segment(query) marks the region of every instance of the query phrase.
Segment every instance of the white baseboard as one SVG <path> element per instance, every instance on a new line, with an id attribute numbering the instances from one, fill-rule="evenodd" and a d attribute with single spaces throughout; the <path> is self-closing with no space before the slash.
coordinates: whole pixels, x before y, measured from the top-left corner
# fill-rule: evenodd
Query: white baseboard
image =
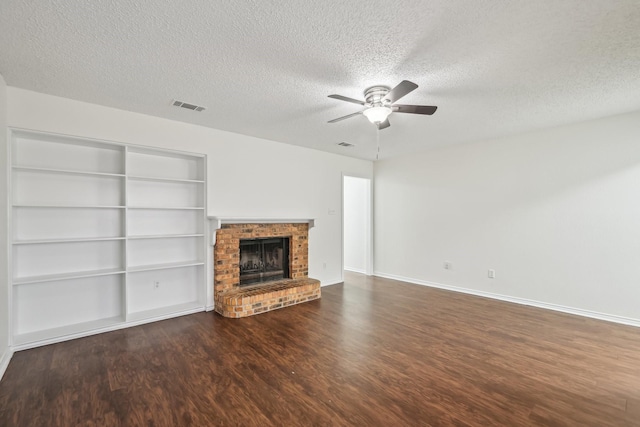
<path id="1" fill-rule="evenodd" d="M 380 272 L 374 272 L 374 276 L 425 286 L 463 293 L 478 296 L 524 305 L 551 310 L 615 323 L 638 327 L 640 327 L 640 319 L 630 318 L 571 307 L 521 298 L 453 286 L 427 281 Z"/>
<path id="2" fill-rule="evenodd" d="M 1 381 L 6 370 L 13 355 L 13 351 L 12 350 L 8 348 L 0 358 L 0 379 Z"/>
<path id="3" fill-rule="evenodd" d="M 340 281 L 325 283 L 321 283 L 321 287 L 329 286 L 334 285 L 341 284 L 345 282 L 341 280 Z"/>
<path id="4" fill-rule="evenodd" d="M 348 271 L 362 274 L 366 274 L 366 270 L 362 269 L 361 269 L 350 267 L 345 266 L 344 269 L 346 271 Z"/>

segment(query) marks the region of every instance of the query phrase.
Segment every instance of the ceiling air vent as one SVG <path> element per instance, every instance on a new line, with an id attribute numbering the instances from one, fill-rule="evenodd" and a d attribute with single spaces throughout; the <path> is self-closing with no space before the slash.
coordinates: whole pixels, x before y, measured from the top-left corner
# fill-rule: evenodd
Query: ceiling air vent
<path id="1" fill-rule="evenodd" d="M 181 101 L 175 100 L 173 100 L 172 105 L 178 107 L 200 112 L 206 109 L 205 107 L 192 104 Z"/>
<path id="2" fill-rule="evenodd" d="M 336 144 L 339 146 L 346 147 L 354 147 L 355 145 L 350 143 L 344 142 L 340 142 Z"/>

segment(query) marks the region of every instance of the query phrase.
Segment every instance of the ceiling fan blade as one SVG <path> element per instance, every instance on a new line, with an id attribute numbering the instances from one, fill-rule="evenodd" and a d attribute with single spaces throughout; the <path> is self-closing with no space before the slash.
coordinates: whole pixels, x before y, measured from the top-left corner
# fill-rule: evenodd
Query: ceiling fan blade
<path id="1" fill-rule="evenodd" d="M 390 123 L 388 119 L 384 120 L 386 121 L 377 124 L 378 130 L 382 130 L 387 128 L 390 127 Z"/>
<path id="2" fill-rule="evenodd" d="M 383 100 L 387 101 L 392 104 L 400 99 L 417 88 L 418 88 L 418 85 L 412 82 L 405 80 L 403 80 L 386 95 Z"/>
<path id="3" fill-rule="evenodd" d="M 429 106 L 407 105 L 399 105 L 397 104 L 392 106 L 392 111 L 400 113 L 406 113 L 427 115 L 431 115 L 435 113 L 438 107 L 436 106 Z"/>
<path id="4" fill-rule="evenodd" d="M 341 95 L 333 94 L 328 96 L 330 98 L 331 98 L 348 102 L 353 103 L 360 105 L 364 105 L 365 104 L 364 101 L 360 101 L 355 99 L 343 96 Z"/>
<path id="5" fill-rule="evenodd" d="M 327 123 L 333 123 L 337 122 L 362 114 L 362 112 L 357 112 L 355 113 L 354 113 L 344 116 L 328 121 Z"/>

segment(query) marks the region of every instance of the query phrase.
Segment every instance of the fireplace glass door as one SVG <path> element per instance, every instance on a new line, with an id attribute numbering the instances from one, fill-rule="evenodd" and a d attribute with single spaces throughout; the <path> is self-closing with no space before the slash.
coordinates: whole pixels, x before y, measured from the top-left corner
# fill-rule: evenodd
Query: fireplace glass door
<path id="1" fill-rule="evenodd" d="M 265 239 L 242 239 L 240 242 L 240 286 L 252 285 L 257 283 L 289 278 L 289 238 L 267 238 Z"/>

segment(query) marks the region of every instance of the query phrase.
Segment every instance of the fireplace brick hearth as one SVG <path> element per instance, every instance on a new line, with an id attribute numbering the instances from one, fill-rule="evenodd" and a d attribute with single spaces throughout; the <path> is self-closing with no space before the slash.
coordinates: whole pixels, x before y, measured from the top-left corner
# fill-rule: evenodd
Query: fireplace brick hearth
<path id="1" fill-rule="evenodd" d="M 308 223 L 251 223 L 235 224 L 223 224 L 217 232 L 214 250 L 214 289 L 215 311 L 223 316 L 236 318 L 249 316 L 320 298 L 321 294 L 319 280 L 308 278 Z M 272 237 L 289 237 L 289 270 L 290 278 L 254 285 L 240 287 L 240 239 L 268 238 Z"/>
<path id="2" fill-rule="evenodd" d="M 245 317 L 320 298 L 320 286 L 317 280 L 307 278 L 275 281 L 256 286 L 246 287 L 228 291 L 220 295 L 220 304 L 216 311 L 226 317 Z"/>

